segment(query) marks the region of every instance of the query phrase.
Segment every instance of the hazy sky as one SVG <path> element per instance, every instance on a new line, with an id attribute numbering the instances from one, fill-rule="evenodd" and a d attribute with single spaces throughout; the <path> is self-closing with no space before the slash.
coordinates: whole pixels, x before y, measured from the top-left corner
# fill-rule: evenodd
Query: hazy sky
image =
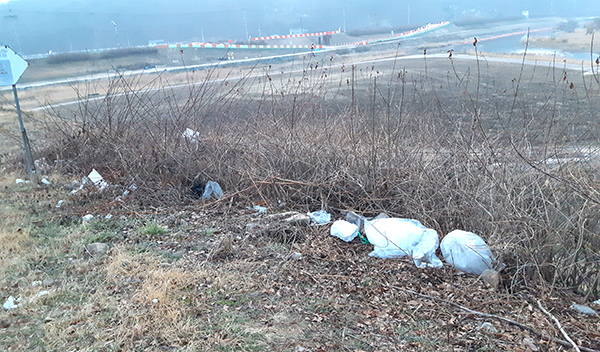
<path id="1" fill-rule="evenodd" d="M 204 34 L 205 41 L 242 40 L 246 37 L 246 29 L 249 36 L 287 34 L 290 28 L 302 27 L 311 32 L 333 30 L 344 26 L 344 17 L 347 30 L 404 25 L 410 20 L 411 24 L 421 24 L 471 16 L 501 17 L 510 16 L 519 16 L 522 10 L 529 10 L 532 17 L 555 15 L 570 16 L 600 16 L 600 0 L 488 0 L 374 0 L 370 1 L 314 0 L 247 1 L 237 0 L 214 1 L 172 0 L 13 0 L 0 0 L 0 43 L 9 45 L 22 54 L 42 53 L 51 50 L 55 52 L 113 47 L 120 45 L 147 45 L 149 40 L 162 39 L 169 42 L 201 41 Z"/>

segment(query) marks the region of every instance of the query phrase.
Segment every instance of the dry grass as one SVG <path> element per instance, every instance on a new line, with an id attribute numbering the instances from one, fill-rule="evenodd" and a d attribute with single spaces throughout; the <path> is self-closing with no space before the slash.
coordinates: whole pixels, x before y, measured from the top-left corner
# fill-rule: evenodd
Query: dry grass
<path id="1" fill-rule="evenodd" d="M 0 346 L 6 350 L 46 351 L 178 350 L 183 351 L 287 351 L 302 347 L 311 350 L 419 350 L 436 351 L 463 347 L 469 349 L 516 350 L 521 344 L 522 332 L 507 325 L 492 322 L 501 333 L 492 336 L 479 329 L 481 322 L 473 319 L 457 319 L 454 312 L 436 303 L 418 300 L 392 288 L 401 287 L 422 292 L 516 319 L 544 330 L 551 326 L 538 312 L 527 310 L 528 292 L 521 290 L 519 299 L 504 290 L 497 292 L 485 287 L 476 278 L 463 276 L 450 269 L 424 271 L 403 260 L 380 260 L 368 257 L 369 246 L 357 242 L 346 244 L 328 235 L 325 227 L 301 229 L 303 241 L 285 244 L 261 231 L 244 232 L 245 224 L 266 221 L 237 206 L 232 209 L 226 205 L 199 212 L 197 208 L 166 210 L 141 219 L 119 220 L 93 220 L 84 225 L 74 220 L 63 222 L 37 220 L 59 215 L 42 204 L 31 222 L 31 235 L 11 254 L 21 260 L 0 283 L 3 299 L 9 294 L 21 299 L 23 306 L 10 311 L 0 311 Z M 90 256 L 82 246 L 100 235 L 110 239 L 111 250 L 105 255 Z M 588 344 L 594 318 L 582 318 L 576 326 L 567 326 L 569 334 Z M 20 191 L 32 196 L 26 201 L 4 194 L 4 204 L 18 206 L 32 200 L 50 202 L 47 197 L 30 189 Z M 566 308 L 575 297 L 549 300 L 555 314 L 564 322 L 569 313 Z M 144 223 L 159 223 L 169 228 L 168 232 L 146 238 L 139 235 Z M 179 259 L 169 254 L 188 248 Z M 179 225 L 170 225 L 174 214 L 178 215 Z M 293 252 L 302 252 L 302 259 L 294 259 Z M 65 195 L 57 191 L 52 201 Z M 10 184 L 11 193 L 17 186 Z"/>

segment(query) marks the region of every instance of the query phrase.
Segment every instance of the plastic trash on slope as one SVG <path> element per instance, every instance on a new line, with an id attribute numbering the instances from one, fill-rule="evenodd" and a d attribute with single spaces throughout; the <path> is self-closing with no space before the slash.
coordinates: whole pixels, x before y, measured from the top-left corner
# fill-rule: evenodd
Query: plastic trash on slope
<path id="1" fill-rule="evenodd" d="M 220 186 L 217 182 L 211 181 L 210 181 L 206 184 L 204 192 L 202 196 L 202 199 L 206 200 L 214 197 L 214 198 L 218 199 L 222 197 L 223 196 L 223 192 Z"/>
<path id="2" fill-rule="evenodd" d="M 192 129 L 188 128 L 186 128 L 186 130 L 182 133 L 182 137 L 186 139 L 190 142 L 192 143 L 196 143 L 200 136 L 200 133 Z"/>
<path id="3" fill-rule="evenodd" d="M 108 187 L 108 184 L 98 172 L 94 169 L 92 169 L 92 170 L 88 176 L 88 178 L 93 184 L 97 186 L 100 191 L 101 191 L 107 187 Z"/>
<path id="4" fill-rule="evenodd" d="M 333 224 L 330 230 L 330 234 L 343 240 L 347 242 L 351 241 L 356 237 L 357 237 L 359 233 L 359 229 L 357 225 L 351 223 L 343 220 L 336 220 Z"/>
<path id="5" fill-rule="evenodd" d="M 247 207 L 247 209 L 249 209 L 257 211 L 258 214 L 263 214 L 267 213 L 267 208 L 259 205 L 255 205 L 252 207 Z"/>
<path id="6" fill-rule="evenodd" d="M 422 225 L 419 221 L 410 219 L 390 218 L 383 218 L 370 221 L 365 221 L 365 232 L 368 239 L 374 246 L 374 251 L 368 255 L 381 258 L 397 258 L 408 256 L 412 259 L 417 267 L 422 268 L 426 267 L 441 268 L 443 265 L 440 259 L 436 257 L 435 253 L 439 245 L 439 238 L 437 232 Z"/>
<path id="7" fill-rule="evenodd" d="M 359 232 L 364 233 L 364 222 L 366 219 L 364 216 L 357 214 L 354 212 L 348 212 L 346 215 L 346 221 L 350 223 L 354 224 L 359 227 Z"/>
<path id="8" fill-rule="evenodd" d="M 331 215 L 324 210 L 320 210 L 315 212 L 309 213 L 307 214 L 315 224 L 326 224 L 330 222 L 331 220 Z"/>
<path id="9" fill-rule="evenodd" d="M 3 305 L 3 308 L 7 310 L 13 309 L 19 307 L 20 305 L 21 304 L 16 304 L 14 303 L 19 301 L 19 299 L 15 300 L 13 296 L 9 296 L 9 297 L 5 302 Z"/>
<path id="10" fill-rule="evenodd" d="M 597 313 L 591 308 L 585 305 L 573 304 L 572 303 L 571 308 L 575 310 L 579 313 L 587 315 L 597 315 Z"/>
<path id="11" fill-rule="evenodd" d="M 481 275 L 484 270 L 492 268 L 493 256 L 489 248 L 483 239 L 474 233 L 460 230 L 454 230 L 444 237 L 441 243 L 441 250 L 445 261 L 452 266 L 464 272 Z"/>

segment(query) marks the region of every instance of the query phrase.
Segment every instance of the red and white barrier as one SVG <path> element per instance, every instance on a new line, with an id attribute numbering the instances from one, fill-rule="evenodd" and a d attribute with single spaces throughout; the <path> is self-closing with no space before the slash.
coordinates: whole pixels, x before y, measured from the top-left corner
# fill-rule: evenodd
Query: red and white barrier
<path id="1" fill-rule="evenodd" d="M 298 34 L 288 35 L 278 35 L 262 37 L 256 37 L 252 38 L 253 41 L 262 40 L 284 39 L 289 38 L 311 37 L 316 36 L 320 36 L 338 34 L 342 31 L 338 30 L 336 31 L 321 32 L 313 33 Z"/>
<path id="2" fill-rule="evenodd" d="M 411 37 L 430 31 L 449 25 L 451 23 L 448 21 L 432 24 L 428 24 L 419 28 L 401 33 L 392 37 L 377 39 L 372 39 L 364 40 L 356 42 L 353 42 L 342 44 L 339 46 L 352 45 L 366 45 L 370 44 L 395 40 L 401 38 L 407 38 Z"/>
<path id="3" fill-rule="evenodd" d="M 322 45 L 255 45 L 233 44 L 204 43 L 190 43 L 188 44 L 179 44 L 157 45 L 156 48 L 171 49 L 198 48 L 206 48 L 229 49 L 299 49 L 297 48 L 306 49 L 322 49 L 326 47 Z"/>

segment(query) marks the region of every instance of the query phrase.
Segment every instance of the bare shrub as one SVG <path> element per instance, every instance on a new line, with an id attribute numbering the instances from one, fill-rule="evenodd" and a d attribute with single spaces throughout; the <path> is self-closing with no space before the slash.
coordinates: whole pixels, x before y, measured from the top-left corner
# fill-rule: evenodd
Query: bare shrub
<path id="1" fill-rule="evenodd" d="M 259 73 L 257 68 L 238 79 L 218 71 L 205 72 L 201 79 L 190 73 L 188 85 L 170 88 L 160 75 L 150 86 L 138 87 L 134 78 L 122 76 L 111 82 L 109 93 L 102 101 L 89 101 L 84 94 L 76 110 L 49 109 L 45 121 L 52 142 L 45 155 L 50 160 L 68 160 L 63 171 L 82 174 L 96 167 L 112 184 L 136 182 L 145 196 L 143 205 L 170 204 L 190 198 L 187 190 L 195 178 L 217 180 L 227 191 L 260 187 L 260 196 L 272 204 L 285 203 L 297 209 L 314 210 L 323 207 L 332 212 L 355 210 L 374 216 L 382 210 L 394 216 L 418 219 L 444 234 L 458 228 L 479 233 L 489 241 L 508 267 L 514 287 L 539 284 L 548 289 L 564 285 L 594 296 L 599 293 L 598 189 L 597 160 L 598 124 L 593 122 L 600 86 L 555 67 L 522 67 L 517 79 L 503 83 L 484 60 L 477 62 L 477 72 L 473 78 L 469 67 L 456 67 L 451 59 L 437 64 L 437 71 L 425 61 L 423 71 L 396 69 L 379 72 L 375 67 L 333 67 L 332 60 L 305 59 L 302 74 L 282 73 L 266 67 Z M 198 132 L 193 138 L 182 137 L 187 127 Z"/>

